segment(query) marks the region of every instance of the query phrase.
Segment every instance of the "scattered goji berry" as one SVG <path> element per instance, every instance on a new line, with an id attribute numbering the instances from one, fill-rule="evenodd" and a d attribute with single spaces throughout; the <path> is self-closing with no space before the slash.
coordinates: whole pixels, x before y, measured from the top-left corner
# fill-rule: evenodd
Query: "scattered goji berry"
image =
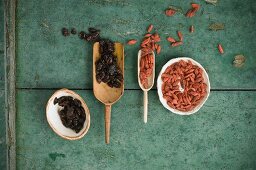
<path id="1" fill-rule="evenodd" d="M 218 44 L 218 49 L 221 54 L 225 53 L 224 52 L 223 48 L 221 44 Z"/>
<path id="2" fill-rule="evenodd" d="M 183 42 L 179 41 L 175 42 L 170 45 L 173 47 L 179 46 L 183 44 Z"/>
<path id="3" fill-rule="evenodd" d="M 174 38 L 170 37 L 168 37 L 167 40 L 168 41 L 172 43 L 176 42 L 176 40 Z"/>
<path id="4" fill-rule="evenodd" d="M 194 31 L 194 26 L 192 24 L 189 29 L 190 33 L 193 33 Z"/>
<path id="5" fill-rule="evenodd" d="M 183 41 L 183 36 L 181 32 L 179 31 L 177 31 L 177 34 L 181 42 Z"/>
<path id="6" fill-rule="evenodd" d="M 136 44 L 137 40 L 133 39 L 129 40 L 127 43 L 128 45 L 132 45 Z"/>
<path id="7" fill-rule="evenodd" d="M 148 33 L 152 31 L 153 27 L 152 23 L 151 26 L 150 24 L 147 30 Z"/>
<path id="8" fill-rule="evenodd" d="M 175 10 L 171 9 L 167 9 L 165 12 L 166 16 L 172 16 L 177 12 Z"/>

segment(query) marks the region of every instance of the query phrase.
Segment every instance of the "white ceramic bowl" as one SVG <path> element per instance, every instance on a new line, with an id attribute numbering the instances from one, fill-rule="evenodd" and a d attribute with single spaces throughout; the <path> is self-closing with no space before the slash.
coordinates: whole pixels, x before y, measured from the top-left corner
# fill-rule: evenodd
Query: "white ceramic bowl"
<path id="1" fill-rule="evenodd" d="M 72 91 L 67 89 L 60 89 L 53 94 L 48 101 L 46 108 L 46 114 L 47 120 L 50 126 L 53 130 L 54 132 L 60 136 L 65 139 L 72 140 L 76 140 L 81 138 L 86 134 L 89 129 L 90 125 L 90 113 L 88 108 L 84 101 L 79 95 Z M 53 105 L 55 104 L 53 102 L 56 97 L 58 98 L 62 96 L 72 96 L 72 97 L 81 101 L 82 107 L 84 108 L 86 116 L 86 120 L 85 120 L 83 128 L 79 133 L 75 133 L 72 129 L 68 128 L 65 127 L 62 123 L 59 115 L 58 112 L 62 107 L 57 104 Z"/>
<path id="2" fill-rule="evenodd" d="M 176 114 L 183 115 L 190 115 L 197 112 L 204 104 L 208 98 L 208 97 L 210 93 L 210 83 L 208 75 L 204 68 L 203 68 L 201 64 L 200 64 L 194 60 L 190 58 L 184 57 L 178 57 L 180 58 L 175 58 L 168 61 L 162 68 L 159 74 L 157 81 L 157 87 L 159 99 L 161 103 L 162 103 L 165 108 Z M 191 110 L 186 112 L 177 110 L 178 109 L 171 108 L 167 103 L 166 99 L 163 98 L 162 89 L 162 87 L 161 89 L 163 83 L 161 77 L 162 73 L 163 74 L 167 67 L 181 60 L 187 61 L 189 60 L 195 65 L 196 65 L 202 69 L 203 71 L 203 76 L 204 80 L 207 85 L 207 94 L 195 108 Z"/>

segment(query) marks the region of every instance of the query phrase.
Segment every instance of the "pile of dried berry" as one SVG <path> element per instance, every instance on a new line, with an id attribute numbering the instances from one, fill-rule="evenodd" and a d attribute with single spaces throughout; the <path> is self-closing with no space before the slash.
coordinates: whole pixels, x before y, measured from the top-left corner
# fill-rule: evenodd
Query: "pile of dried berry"
<path id="1" fill-rule="evenodd" d="M 79 133 L 82 128 L 83 128 L 85 120 L 86 120 L 86 116 L 84 108 L 82 106 L 80 101 L 76 99 L 72 99 L 74 98 L 70 96 L 63 96 L 59 98 L 56 97 L 54 100 L 54 105 L 58 103 L 59 106 L 64 107 L 58 113 L 62 122 L 62 123 L 64 126 L 73 130 L 77 133 Z"/>
<path id="2" fill-rule="evenodd" d="M 203 73 L 202 69 L 192 63 L 190 60 L 187 62 L 183 60 L 181 60 L 169 66 L 168 66 L 164 73 L 161 76 L 163 82 L 162 87 L 163 98 L 167 100 L 167 104 L 172 108 L 182 111 L 189 111 L 196 107 L 202 100 L 206 95 L 207 93 L 207 84 L 205 84 L 205 81 L 203 77 Z"/>
<path id="3" fill-rule="evenodd" d="M 149 88 L 148 82 L 148 78 L 152 75 L 153 71 L 154 61 L 154 57 L 152 52 L 150 53 L 145 54 L 147 55 L 142 55 L 140 61 L 140 70 L 139 75 L 140 81 L 144 88 Z"/>
<path id="4" fill-rule="evenodd" d="M 141 53 L 140 66 L 140 70 L 139 75 L 140 81 L 144 88 L 149 88 L 148 85 L 148 78 L 152 75 L 154 66 L 154 57 L 152 52 L 155 51 L 156 51 L 158 55 L 161 51 L 161 46 L 157 43 L 161 41 L 160 37 L 158 33 L 151 34 L 152 28 L 153 30 L 153 25 L 150 25 L 147 30 L 147 34 L 145 34 L 144 38 L 141 44 Z"/>
<path id="5" fill-rule="evenodd" d="M 105 82 L 103 83 L 107 83 L 108 86 L 112 88 L 114 87 L 116 88 L 120 88 L 123 81 L 123 77 L 122 72 L 118 65 L 117 61 L 117 57 L 114 54 L 115 49 L 114 44 L 111 40 L 107 39 L 102 39 L 99 41 L 100 47 L 99 51 L 101 55 L 101 56 L 99 60 L 95 62 L 96 66 L 96 79 L 98 83 Z"/>

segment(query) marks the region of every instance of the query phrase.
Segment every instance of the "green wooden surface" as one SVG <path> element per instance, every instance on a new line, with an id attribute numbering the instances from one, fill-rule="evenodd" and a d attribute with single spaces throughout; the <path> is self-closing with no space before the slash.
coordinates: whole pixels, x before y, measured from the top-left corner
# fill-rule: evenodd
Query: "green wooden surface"
<path id="1" fill-rule="evenodd" d="M 5 126 L 6 125 L 5 118 L 5 112 L 4 103 L 5 105 L 4 96 L 4 90 L 0 90 L 0 169 L 4 170 L 5 168 L 6 170 L 6 151 L 7 153 L 6 146 L 6 136 L 5 129 L 6 131 Z"/>
<path id="2" fill-rule="evenodd" d="M 17 144 L 17 169 L 169 169 L 256 169 L 256 150 L 255 146 L 256 140 L 255 91 L 238 91 L 251 89 L 256 90 L 256 69 L 255 65 L 256 43 L 253 39 L 256 35 L 256 1 L 252 0 L 238 1 L 240 0 L 220 1 L 217 6 L 208 5 L 202 0 L 193 0 L 203 6 L 196 17 L 189 19 L 180 14 L 170 17 L 164 16 L 164 10 L 170 5 L 181 6 L 185 12 L 190 6 L 191 1 L 183 0 L 158 1 L 114 0 L 78 0 L 46 1 L 18 0 L 16 11 L 16 23 L 17 95 L 16 99 L 17 107 L 16 132 Z M 125 46 L 125 88 L 134 90 L 125 90 L 124 95 L 118 103 L 113 106 L 111 137 L 111 145 L 104 145 L 104 108 L 94 97 L 92 91 L 92 56 L 91 45 L 80 40 L 75 36 L 63 37 L 60 32 L 61 27 L 75 27 L 79 30 L 85 30 L 90 26 L 94 26 L 102 30 L 102 35 L 123 43 L 132 38 L 140 40 L 146 28 L 151 22 L 162 37 L 161 43 L 163 50 L 156 60 L 157 64 L 156 75 L 169 59 L 179 56 L 186 56 L 191 57 L 201 63 L 208 71 L 213 90 L 219 89 L 223 91 L 213 91 L 204 107 L 197 114 L 190 116 L 179 116 L 172 113 L 163 108 L 159 101 L 155 90 L 151 91 L 149 97 L 149 122 L 145 125 L 142 120 L 142 92 L 138 90 L 137 77 L 136 73 L 138 44 L 134 46 Z M 67 141 L 54 134 L 46 122 L 45 113 L 45 104 L 55 88 L 64 87 L 75 89 L 91 89 L 77 91 L 85 99 L 91 112 L 91 127 L 87 135 L 79 141 Z M 6 166 L 5 149 L 5 137 L 4 117 L 0 115 L 0 147 L 1 151 L 0 162 L 0 170 Z M 176 37 L 176 30 L 181 30 L 184 35 L 184 45 L 176 48 L 169 48 L 165 38 L 169 35 Z M 247 59 L 244 68 L 238 69 L 232 66 L 233 56 L 240 53 L 245 55 Z M 225 22 L 225 31 L 208 32 L 208 25 L 213 22 Z M 225 55 L 219 55 L 216 47 L 219 42 L 223 44 L 225 51 Z M 0 88 L 4 88 L 4 71 L 0 70 Z M 189 35 L 188 30 L 189 25 L 195 25 L 195 33 Z M 0 57 L 3 56 L 3 39 L 0 35 Z M 0 108 L 4 109 L 4 101 L 2 97 Z M 3 33 L 3 27 L 0 23 L 0 32 Z M 5 95 L 2 89 L 0 96 Z M 0 63 L 3 69 L 2 57 Z"/>
<path id="3" fill-rule="evenodd" d="M 217 6 L 210 5 L 198 0 L 193 1 L 201 4 L 202 8 L 199 12 L 196 17 L 189 19 L 180 14 L 178 14 L 173 17 L 165 17 L 164 10 L 170 5 L 181 6 L 185 12 L 190 6 L 190 1 L 185 0 L 175 1 L 162 1 L 132 0 L 128 1 L 122 0 L 82 0 L 72 1 L 68 0 L 58 1 L 43 1 L 37 2 L 30 0 L 20 0 L 17 4 L 17 10 L 16 29 L 17 36 L 16 40 L 17 44 L 17 86 L 20 88 L 58 88 L 63 87 L 88 89 L 92 89 L 92 79 L 91 75 L 92 67 L 92 56 L 91 45 L 83 42 L 75 36 L 66 38 L 62 36 L 60 31 L 62 27 L 75 27 L 79 30 L 85 30 L 90 26 L 94 26 L 102 30 L 102 37 L 109 37 L 115 41 L 126 42 L 126 40 L 133 38 L 140 40 L 145 32 L 146 27 L 151 23 L 154 24 L 156 29 L 162 37 L 162 53 L 157 57 L 156 65 L 157 63 L 156 73 L 158 74 L 161 68 L 169 59 L 179 56 L 185 56 L 194 58 L 204 66 L 209 73 L 211 84 L 213 89 L 239 89 L 243 88 L 250 89 L 256 89 L 256 69 L 255 65 L 256 61 L 256 42 L 251 38 L 256 36 L 256 24 L 255 20 L 256 12 L 256 1 L 252 0 L 240 1 L 242 0 L 219 1 Z M 136 72 L 137 53 L 139 44 L 132 46 L 125 46 L 125 89 L 139 89 Z M 176 37 L 176 30 L 181 30 L 184 35 L 184 46 L 173 48 L 169 48 L 169 44 L 165 39 L 168 34 Z M 238 69 L 232 66 L 233 56 L 240 53 L 244 54 L 247 60 L 244 68 Z M 213 22 L 220 22 L 225 23 L 225 31 L 209 32 L 208 25 Z M 220 55 L 217 49 L 217 43 L 222 43 L 225 50 L 225 55 Z M 195 34 L 189 34 L 187 30 L 192 23 L 195 27 Z"/>
<path id="4" fill-rule="evenodd" d="M 6 146 L 6 129 L 5 108 L 5 102 L 4 93 L 5 95 L 4 86 L 4 10 L 3 1 L 0 1 L 0 169 L 6 169 L 6 151 L 7 153 Z"/>
<path id="5" fill-rule="evenodd" d="M 255 109 L 256 92 L 212 92 L 207 103 L 199 112 L 191 116 L 181 116 L 171 113 L 162 107 L 160 105 L 156 91 L 150 91 L 149 96 L 149 120 L 147 124 L 144 124 L 142 118 L 142 91 L 125 91 L 124 95 L 119 102 L 114 105 L 112 111 L 111 138 L 111 142 L 108 146 L 104 142 L 104 121 L 103 115 L 104 109 L 103 105 L 97 102 L 93 94 L 90 90 L 77 91 L 84 99 L 90 109 L 91 115 L 91 126 L 88 133 L 83 139 L 76 141 L 68 141 L 64 140 L 55 134 L 50 128 L 46 120 L 44 106 L 54 90 L 18 90 L 17 97 L 17 165 L 18 169 L 112 169 L 220 169 L 256 169 L 256 164 L 255 157 L 256 153 L 256 149 L 255 145 L 256 141 L 256 118 Z"/>
<path id="6" fill-rule="evenodd" d="M 3 3 L 4 2 L 0 1 L 0 88 L 1 90 L 4 89 L 4 10 Z"/>

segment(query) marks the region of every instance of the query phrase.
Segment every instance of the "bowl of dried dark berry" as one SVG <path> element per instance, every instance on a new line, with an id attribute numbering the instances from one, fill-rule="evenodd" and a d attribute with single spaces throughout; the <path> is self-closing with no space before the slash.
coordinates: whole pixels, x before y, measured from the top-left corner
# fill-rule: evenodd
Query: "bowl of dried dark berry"
<path id="1" fill-rule="evenodd" d="M 56 133 L 60 136 L 65 139 L 72 140 L 80 139 L 81 138 L 88 132 L 90 125 L 90 113 L 88 108 L 86 104 L 82 98 L 76 93 L 70 90 L 66 89 L 60 89 L 53 94 L 48 101 L 46 108 L 46 114 L 47 120 L 50 126 L 53 130 Z"/>

